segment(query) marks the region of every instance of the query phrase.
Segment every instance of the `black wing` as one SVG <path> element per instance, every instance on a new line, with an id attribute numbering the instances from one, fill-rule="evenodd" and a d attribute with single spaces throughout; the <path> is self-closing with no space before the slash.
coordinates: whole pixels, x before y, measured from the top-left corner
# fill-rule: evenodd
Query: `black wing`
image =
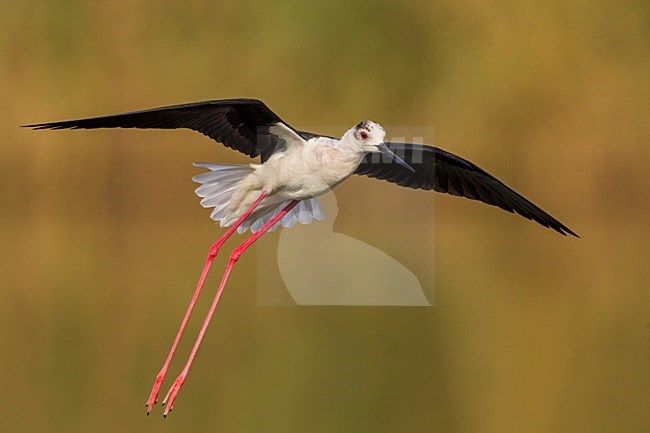
<path id="1" fill-rule="evenodd" d="M 414 172 L 409 171 L 397 163 L 378 160 L 378 154 L 368 154 L 355 173 L 395 183 L 408 188 L 430 190 L 465 197 L 499 207 L 509 212 L 515 212 L 546 227 L 551 228 L 564 235 L 569 234 L 577 237 L 578 235 L 534 204 L 476 165 L 460 157 L 433 146 L 403 143 L 385 143 L 388 147 L 412 167 Z"/>
<path id="2" fill-rule="evenodd" d="M 313 134 L 297 131 L 284 122 L 261 101 L 254 99 L 225 99 L 170 106 L 126 113 L 93 118 L 28 125 L 24 126 L 36 129 L 49 129 L 53 130 L 70 129 L 123 128 L 162 129 L 172 129 L 185 128 L 197 131 L 233 149 L 252 157 L 261 156 L 262 162 L 269 158 L 278 145 L 282 146 L 282 139 L 268 130 L 271 126 L 281 123 L 305 139 L 311 138 Z"/>

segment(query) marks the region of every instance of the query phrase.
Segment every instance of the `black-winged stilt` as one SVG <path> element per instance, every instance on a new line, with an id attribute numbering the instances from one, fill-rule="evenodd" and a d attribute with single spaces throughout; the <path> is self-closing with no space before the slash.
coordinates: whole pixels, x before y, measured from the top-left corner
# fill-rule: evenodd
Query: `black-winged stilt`
<path id="1" fill-rule="evenodd" d="M 165 416 L 172 410 L 177 394 L 184 382 L 219 300 L 232 268 L 243 252 L 263 234 L 279 225 L 290 227 L 297 222 L 305 224 L 324 217 L 315 198 L 333 188 L 354 173 L 389 181 L 405 187 L 442 192 L 484 202 L 521 215 L 563 234 L 578 235 L 534 204 L 473 163 L 436 147 L 417 144 L 385 142 L 385 132 L 383 126 L 371 121 L 362 121 L 349 130 L 339 139 L 298 130 L 283 121 L 262 102 L 254 99 L 227 99 L 171 106 L 94 118 L 27 125 L 35 129 L 147 128 L 166 129 L 189 128 L 252 157 L 260 157 L 261 164 L 235 165 L 196 163 L 210 170 L 193 178 L 201 184 L 196 191 L 204 207 L 214 208 L 210 217 L 229 229 L 211 247 L 194 293 L 165 363 L 157 376 L 146 404 L 148 415 L 158 398 L 158 393 L 210 267 L 221 246 L 237 230 L 241 233 L 250 228 L 253 234 L 232 251 L 221 282 L 186 364 L 163 400 Z"/>

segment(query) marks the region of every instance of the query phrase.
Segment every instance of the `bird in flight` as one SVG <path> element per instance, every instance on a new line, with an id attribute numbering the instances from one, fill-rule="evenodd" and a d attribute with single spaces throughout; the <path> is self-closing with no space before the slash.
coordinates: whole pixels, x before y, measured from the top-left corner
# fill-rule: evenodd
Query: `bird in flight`
<path id="1" fill-rule="evenodd" d="M 565 235 L 578 236 L 572 230 L 490 174 L 468 160 L 433 146 L 385 141 L 386 132 L 380 124 L 368 120 L 360 122 L 343 134 L 340 139 L 295 129 L 273 112 L 260 100 L 243 98 L 218 100 L 177 105 L 93 118 L 25 125 L 30 128 L 42 130 L 117 128 L 168 129 L 186 128 L 199 132 L 228 147 L 253 158 L 260 157 L 260 163 L 244 165 L 194 163 L 208 171 L 193 177 L 200 186 L 195 190 L 205 208 L 213 208 L 211 218 L 229 229 L 211 246 L 199 280 L 171 349 L 156 379 L 146 404 L 148 415 L 158 400 L 158 394 L 174 354 L 213 261 L 222 245 L 236 230 L 241 234 L 250 228 L 252 235 L 232 251 L 219 287 L 185 366 L 172 385 L 163 401 L 165 418 L 173 408 L 176 397 L 185 380 L 215 310 L 232 268 L 244 251 L 266 232 L 279 226 L 292 227 L 297 221 L 305 225 L 324 218 L 316 198 L 332 189 L 353 174 L 384 180 L 407 188 L 437 191 L 480 201 L 520 215 Z"/>

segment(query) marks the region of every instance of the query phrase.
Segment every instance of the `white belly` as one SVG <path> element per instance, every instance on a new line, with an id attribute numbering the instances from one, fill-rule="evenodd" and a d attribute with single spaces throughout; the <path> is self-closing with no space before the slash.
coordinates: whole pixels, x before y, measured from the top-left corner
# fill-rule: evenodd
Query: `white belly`
<path id="1" fill-rule="evenodd" d="M 291 149 L 284 153 L 275 154 L 262 165 L 253 165 L 254 170 L 244 179 L 234 192 L 229 209 L 228 222 L 234 221 L 237 217 L 245 212 L 260 195 L 265 190 L 268 195 L 257 208 L 259 212 L 266 208 L 270 208 L 288 200 L 304 200 L 320 196 L 332 189 L 354 172 L 361 161 L 363 155 L 346 151 L 337 147 L 325 146 L 310 141 L 309 145 Z"/>
<path id="2" fill-rule="evenodd" d="M 258 167 L 256 171 L 270 195 L 276 195 L 286 200 L 290 199 L 301 200 L 319 196 L 334 188 L 356 170 L 361 158 L 355 155 L 354 158 L 341 158 L 337 149 L 324 149 L 320 147 L 306 147 L 290 153 L 275 155 L 262 165 Z"/>

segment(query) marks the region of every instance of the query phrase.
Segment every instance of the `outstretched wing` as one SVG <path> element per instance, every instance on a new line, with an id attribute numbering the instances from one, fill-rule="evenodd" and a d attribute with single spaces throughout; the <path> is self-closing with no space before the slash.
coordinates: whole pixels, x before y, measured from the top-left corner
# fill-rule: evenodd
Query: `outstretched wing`
<path id="1" fill-rule="evenodd" d="M 387 146 L 414 169 L 414 173 L 391 161 L 373 160 L 373 154 L 368 154 L 355 173 L 395 183 L 401 186 L 416 189 L 430 190 L 465 197 L 499 207 L 509 212 L 515 212 L 546 227 L 551 228 L 564 235 L 569 234 L 577 237 L 578 235 L 537 206 L 473 163 L 451 153 L 432 146 L 404 143 L 393 143 L 387 142 Z"/>
<path id="2" fill-rule="evenodd" d="M 287 143 L 293 143 L 310 138 L 313 134 L 297 131 L 287 124 L 261 101 L 254 99 L 225 99 L 170 106 L 107 116 L 74 120 L 27 125 L 25 127 L 56 130 L 65 129 L 128 128 L 157 129 L 170 129 L 187 128 L 201 133 L 228 147 L 252 157 L 260 156 L 263 163 L 275 150 L 281 148 Z"/>

